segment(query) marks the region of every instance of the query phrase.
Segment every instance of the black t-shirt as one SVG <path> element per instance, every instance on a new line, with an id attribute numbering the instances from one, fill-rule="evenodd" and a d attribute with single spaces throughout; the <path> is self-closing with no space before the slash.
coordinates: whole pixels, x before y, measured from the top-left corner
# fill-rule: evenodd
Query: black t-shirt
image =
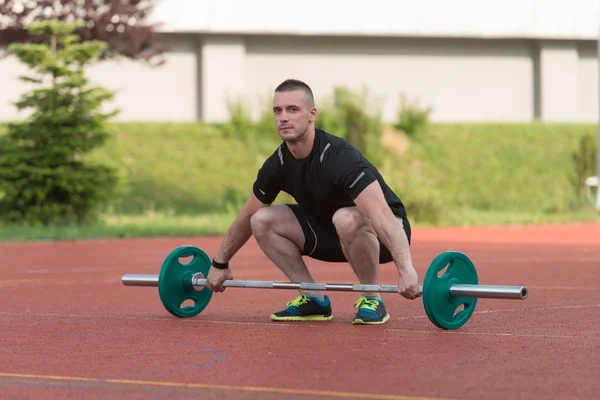
<path id="1" fill-rule="evenodd" d="M 369 185 L 376 180 L 379 182 L 386 200 L 395 216 L 406 217 L 404 205 L 399 198 L 386 183 L 378 171 L 357 149 L 344 139 L 330 134 L 317 128 L 312 152 L 305 159 L 295 159 L 284 141 L 260 168 L 253 186 L 254 195 L 264 204 L 271 204 L 282 190 L 293 197 L 303 211 L 318 218 L 321 222 L 330 224 L 333 215 L 339 208 L 355 206 L 354 199 Z"/>

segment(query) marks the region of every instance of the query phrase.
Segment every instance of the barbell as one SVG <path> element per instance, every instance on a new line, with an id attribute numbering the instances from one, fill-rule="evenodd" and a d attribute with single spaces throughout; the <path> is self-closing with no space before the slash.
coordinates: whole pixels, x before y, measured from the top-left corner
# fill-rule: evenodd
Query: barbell
<path id="1" fill-rule="evenodd" d="M 436 256 L 428 268 L 425 275 L 423 285 L 419 287 L 425 311 L 430 321 L 439 328 L 449 330 L 458 329 L 470 319 L 474 311 L 478 298 L 517 300 L 525 300 L 528 296 L 527 286 L 512 286 L 480 285 L 474 264 L 464 253 L 456 251 L 445 251 Z M 184 318 L 195 317 L 207 307 L 211 299 L 213 292 L 206 288 L 206 277 L 211 266 L 211 260 L 202 249 L 191 245 L 183 245 L 171 251 L 164 261 L 159 275 L 135 274 L 124 274 L 121 282 L 126 286 L 143 286 L 158 287 L 159 296 L 163 305 L 168 312 L 177 317 Z M 392 285 L 276 282 L 240 280 L 225 280 L 222 287 L 262 289 L 283 289 L 329 291 L 398 293 L 398 286 Z M 181 258 L 193 257 L 189 262 L 182 262 Z M 195 305 L 182 305 L 189 300 L 193 301 Z"/>

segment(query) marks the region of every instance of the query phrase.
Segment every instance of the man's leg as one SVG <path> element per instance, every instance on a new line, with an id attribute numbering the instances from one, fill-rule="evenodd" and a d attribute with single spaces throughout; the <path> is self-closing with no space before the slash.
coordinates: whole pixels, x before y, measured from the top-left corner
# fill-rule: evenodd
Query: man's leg
<path id="1" fill-rule="evenodd" d="M 314 282 L 312 277 L 305 264 L 302 258 L 301 251 L 304 246 L 305 240 L 303 231 L 293 212 L 286 205 L 278 205 L 261 209 L 251 217 L 251 225 L 253 234 L 259 245 L 263 251 L 273 263 L 293 282 Z"/>
<path id="2" fill-rule="evenodd" d="M 358 278 L 361 284 L 378 284 L 380 252 L 380 245 L 374 229 L 369 219 L 356 207 L 339 209 L 334 215 L 332 220 L 338 234 L 343 252 Z M 378 292 L 363 292 L 363 296 L 368 297 L 379 298 Z"/>
<path id="3" fill-rule="evenodd" d="M 369 219 L 356 207 L 339 209 L 334 215 L 332 220 L 338 235 L 343 252 L 359 280 L 363 284 L 378 284 L 380 255 L 381 247 L 375 231 Z M 378 292 L 362 292 L 363 296 L 357 303 L 358 312 L 353 323 L 378 324 L 388 321 L 389 316 Z"/>
<path id="4" fill-rule="evenodd" d="M 293 211 L 287 205 L 278 205 L 261 209 L 251 217 L 252 232 L 260 247 L 268 257 L 288 278 L 292 282 L 315 282 L 302 258 L 302 252 L 306 241 L 303 229 Z M 272 320 L 300 320 L 331 319 L 331 310 L 328 297 L 319 292 L 302 290 L 302 295 L 308 296 L 314 300 L 299 298 L 289 303 L 289 307 L 281 312 L 271 315 Z M 300 315 L 304 313 L 311 314 L 307 316 Z"/>

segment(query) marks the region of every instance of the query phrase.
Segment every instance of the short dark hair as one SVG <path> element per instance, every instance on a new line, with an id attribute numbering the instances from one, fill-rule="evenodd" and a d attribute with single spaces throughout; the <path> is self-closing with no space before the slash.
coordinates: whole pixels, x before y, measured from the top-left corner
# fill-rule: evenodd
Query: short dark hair
<path id="1" fill-rule="evenodd" d="M 288 91 L 301 90 L 305 92 L 308 97 L 309 101 L 309 106 L 314 107 L 314 98 L 313 93 L 311 89 L 305 82 L 295 79 L 287 79 L 279 84 L 275 90 L 275 92 L 283 92 Z"/>

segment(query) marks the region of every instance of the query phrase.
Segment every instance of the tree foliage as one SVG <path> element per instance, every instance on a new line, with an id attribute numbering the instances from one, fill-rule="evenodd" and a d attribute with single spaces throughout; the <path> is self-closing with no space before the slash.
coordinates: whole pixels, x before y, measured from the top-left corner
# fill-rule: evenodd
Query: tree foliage
<path id="1" fill-rule="evenodd" d="M 73 33 L 79 24 L 62 22 L 54 20 L 32 23 L 29 31 L 31 35 L 43 37 L 42 43 L 22 43 L 9 46 L 9 51 L 30 68 L 31 74 L 19 78 L 35 88 L 22 95 L 16 106 L 19 111 L 30 111 L 29 116 L 23 122 L 8 124 L 6 135 L 0 137 L 0 218 L 10 222 L 27 223 L 60 224 L 78 223 L 94 219 L 95 212 L 109 203 L 117 183 L 116 172 L 102 165 L 93 165 L 84 161 L 84 155 L 105 142 L 109 135 L 105 123 L 118 111 L 102 112 L 103 104 L 113 98 L 114 93 L 90 83 L 85 75 L 85 65 L 97 58 L 107 44 L 100 41 L 79 42 Z"/>
<path id="2" fill-rule="evenodd" d="M 164 53 L 167 49 L 166 45 L 160 41 L 159 34 L 155 31 L 156 25 L 149 22 L 149 16 L 153 8 L 153 1 L 147 0 L 0 0 L 0 48 L 5 48 L 12 43 L 41 43 L 43 38 L 30 35 L 25 27 L 32 22 L 44 21 L 54 19 L 67 22 L 84 21 L 75 32 L 83 41 L 94 40 L 99 40 L 108 44 L 99 58 L 104 59 L 122 56 L 135 60 L 141 60 L 153 65 L 159 65 L 164 63 Z"/>

